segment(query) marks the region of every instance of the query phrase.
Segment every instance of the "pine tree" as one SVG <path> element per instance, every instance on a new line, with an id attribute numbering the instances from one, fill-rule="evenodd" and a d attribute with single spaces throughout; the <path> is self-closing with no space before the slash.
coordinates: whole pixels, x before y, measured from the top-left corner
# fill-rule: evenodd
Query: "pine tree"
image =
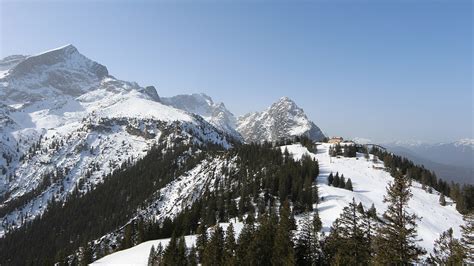
<path id="1" fill-rule="evenodd" d="M 319 210 L 316 208 L 313 215 L 313 221 L 312 219 L 314 230 L 319 233 L 321 231 L 322 227 L 322 222 L 319 215 Z"/>
<path id="2" fill-rule="evenodd" d="M 271 257 L 271 261 L 273 265 L 295 265 L 294 246 L 292 240 L 292 235 L 290 221 L 289 222 L 290 210 L 289 205 L 286 200 L 280 210 L 280 218 L 276 232 L 273 247 L 273 254 L 276 255 Z"/>
<path id="3" fill-rule="evenodd" d="M 295 247 L 296 265 L 315 265 L 318 263 L 320 256 L 320 246 L 318 240 L 318 230 L 314 227 L 314 223 L 315 222 L 311 221 L 309 213 L 305 213 L 302 220 L 301 225 L 298 236 L 296 242 Z"/>
<path id="4" fill-rule="evenodd" d="M 410 188 L 412 182 L 405 176 L 397 175 L 387 188 L 387 194 L 384 198 L 384 202 L 388 203 L 388 207 L 383 216 L 384 220 L 384 224 L 378 229 L 374 244 L 375 244 L 375 262 L 381 264 L 409 264 L 418 261 L 419 256 L 425 254 L 424 250 L 416 244 L 417 241 L 416 220 L 419 219 L 415 214 L 409 214 L 407 211 L 408 202 L 412 196 Z"/>
<path id="5" fill-rule="evenodd" d="M 148 259 L 148 263 L 147 264 L 148 266 L 152 266 L 154 265 L 155 255 L 155 249 L 153 245 L 151 246 L 153 247 L 151 247 Z"/>
<path id="6" fill-rule="evenodd" d="M 345 188 L 345 183 L 346 183 L 344 175 L 342 173 L 340 180 L 339 179 L 339 183 L 338 187 L 341 188 Z"/>
<path id="7" fill-rule="evenodd" d="M 237 242 L 236 257 L 237 265 L 250 265 L 249 253 L 249 248 L 252 244 L 254 236 L 255 231 L 255 227 L 253 223 L 246 223 L 242 229 Z"/>
<path id="8" fill-rule="evenodd" d="M 184 236 L 181 236 L 179 239 L 178 243 L 177 252 L 177 257 L 175 258 L 176 264 L 174 265 L 185 265 L 187 260 L 186 251 L 186 245 Z"/>
<path id="9" fill-rule="evenodd" d="M 446 206 L 446 202 L 445 198 L 444 193 L 441 193 L 440 195 L 439 202 L 441 206 Z"/>
<path id="10" fill-rule="evenodd" d="M 275 239 L 275 235 L 277 220 L 275 216 L 272 217 L 267 213 L 260 215 L 258 220 L 259 225 L 256 231 L 251 245 L 249 251 L 249 258 L 252 265 L 265 265 L 270 262 L 268 258 L 272 258 L 273 251 L 272 247 Z"/>
<path id="11" fill-rule="evenodd" d="M 374 204 L 372 204 L 371 208 L 369 208 L 366 212 L 362 212 L 363 214 L 362 228 L 364 231 L 366 241 L 368 249 L 369 255 L 372 258 L 374 254 L 373 245 L 373 239 L 379 225 L 378 219 L 376 211 Z"/>
<path id="12" fill-rule="evenodd" d="M 208 241 L 207 231 L 206 228 L 202 222 L 198 227 L 197 229 L 197 233 L 199 234 L 196 240 L 196 248 L 198 256 L 198 261 L 201 262 L 204 255 L 204 251 Z"/>
<path id="13" fill-rule="evenodd" d="M 81 256 L 79 261 L 79 265 L 89 265 L 89 263 L 92 263 L 93 259 L 93 253 L 91 247 L 87 243 L 84 246 L 83 250 L 82 248 L 82 256 Z"/>
<path id="14" fill-rule="evenodd" d="M 333 230 L 330 235 L 328 245 L 330 247 L 328 257 L 331 258 L 330 264 L 365 265 L 370 261 L 370 251 L 367 238 L 362 226 L 363 224 L 363 214 L 359 213 L 354 197 L 353 200 L 348 206 L 344 207 L 343 211 L 337 220 L 337 224 L 332 227 L 337 228 L 337 231 Z"/>
<path id="15" fill-rule="evenodd" d="M 434 246 L 433 252 L 430 256 L 430 261 L 438 265 L 461 265 L 466 255 L 464 248 L 458 239 L 453 238 L 453 232 L 452 228 L 450 228 L 441 234 L 440 238 L 435 241 Z"/>
<path id="16" fill-rule="evenodd" d="M 192 246 L 187 257 L 187 265 L 190 266 L 197 266 L 198 264 L 197 251 L 195 246 Z"/>
<path id="17" fill-rule="evenodd" d="M 124 234 L 120 247 L 120 249 L 127 249 L 133 246 L 132 236 L 132 232 L 133 228 L 131 223 L 130 223 L 126 225 L 124 230 Z"/>
<path id="18" fill-rule="evenodd" d="M 351 179 L 349 178 L 346 183 L 344 188 L 347 190 L 353 191 L 353 188 Z"/>
<path id="19" fill-rule="evenodd" d="M 162 242 L 160 242 L 157 247 L 155 251 L 154 265 L 153 266 L 159 265 L 161 264 L 164 251 L 163 247 L 161 243 Z"/>
<path id="20" fill-rule="evenodd" d="M 209 241 L 204 251 L 204 256 L 202 261 L 203 265 L 222 265 L 222 263 L 224 252 L 224 235 L 223 231 L 221 227 L 217 225 L 213 228 L 213 232 L 210 237 Z"/>
<path id="21" fill-rule="evenodd" d="M 177 262 L 179 258 L 178 249 L 178 239 L 175 235 L 174 232 L 169 242 L 167 247 L 165 249 L 163 255 L 163 264 L 166 265 L 177 265 Z"/>
<path id="22" fill-rule="evenodd" d="M 328 177 L 328 184 L 330 187 L 333 183 L 334 179 L 333 173 L 331 172 Z"/>
<path id="23" fill-rule="evenodd" d="M 333 179 L 332 185 L 335 187 L 339 187 L 340 179 L 338 171 L 334 177 L 334 181 Z"/>
<path id="24" fill-rule="evenodd" d="M 464 215 L 463 217 L 465 224 L 461 226 L 462 234 L 462 245 L 465 247 L 466 251 L 466 263 L 474 263 L 474 212 L 470 212 L 470 213 Z"/>
<path id="25" fill-rule="evenodd" d="M 235 235 L 234 228 L 232 223 L 230 223 L 227 229 L 225 238 L 224 251 L 224 264 L 229 266 L 234 265 L 236 264 L 235 260 L 235 256 L 234 256 L 236 249 Z"/>

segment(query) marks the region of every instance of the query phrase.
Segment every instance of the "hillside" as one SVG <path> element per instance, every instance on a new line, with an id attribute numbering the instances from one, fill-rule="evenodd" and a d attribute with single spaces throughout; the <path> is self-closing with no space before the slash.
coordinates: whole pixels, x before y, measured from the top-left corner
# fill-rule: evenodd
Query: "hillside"
<path id="1" fill-rule="evenodd" d="M 306 154 L 314 158 L 319 162 L 320 173 L 316 179 L 320 198 L 319 204 L 313 204 L 317 207 L 322 223 L 322 233 L 327 235 L 333 223 L 339 216 L 344 208 L 354 199 L 362 204 L 367 210 L 373 203 L 377 210 L 377 214 L 381 215 L 386 209 L 383 199 L 385 193 L 385 188 L 393 179 L 387 171 L 383 170 L 384 166 L 382 162 L 373 163 L 373 156 L 368 160 L 364 158 L 364 154 L 358 153 L 356 158 L 336 157 L 329 157 L 329 150 L 330 144 L 319 144 L 317 154 L 309 152 L 307 148 L 299 144 L 286 145 L 279 147 L 283 152 L 286 148 L 292 157 L 299 160 Z M 420 183 L 414 182 L 412 187 L 413 197 L 409 204 L 409 211 L 421 215 L 421 220 L 417 223 L 419 236 L 422 240 L 419 244 L 430 253 L 433 249 L 433 243 L 440 233 L 452 227 L 454 230 L 454 237 L 460 238 L 460 227 L 463 223 L 462 217 L 456 210 L 453 202 L 448 199 L 448 206 L 440 206 L 438 202 L 439 193 L 429 193 L 421 188 Z M 135 247 L 109 255 L 93 263 L 93 265 L 113 265 L 125 262 L 140 265 L 146 265 L 151 245 L 157 247 L 160 242 L 166 248 L 169 239 L 164 239 L 145 242 Z M 354 191 L 328 186 L 327 179 L 330 172 L 342 174 L 352 180 Z M 196 245 L 196 235 L 186 236 L 186 243 L 189 248 Z M 236 236 L 238 236 L 243 226 L 238 220 L 233 220 L 236 229 Z M 227 227 L 229 223 L 220 223 L 223 228 Z M 297 222 L 301 219 L 302 215 L 296 215 Z M 182 204 L 171 204 L 176 207 Z M 197 182 L 207 182 L 201 179 Z M 196 187 L 196 182 L 191 185 Z"/>

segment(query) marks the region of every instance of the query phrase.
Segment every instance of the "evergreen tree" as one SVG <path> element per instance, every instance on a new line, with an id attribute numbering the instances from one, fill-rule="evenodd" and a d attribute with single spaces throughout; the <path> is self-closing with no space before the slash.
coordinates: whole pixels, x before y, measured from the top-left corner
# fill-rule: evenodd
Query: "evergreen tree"
<path id="1" fill-rule="evenodd" d="M 213 228 L 213 232 L 210 237 L 208 244 L 207 244 L 204 252 L 204 256 L 202 261 L 203 265 L 222 265 L 223 261 L 224 249 L 224 236 L 223 229 L 219 226 L 218 225 Z"/>
<path id="2" fill-rule="evenodd" d="M 346 183 L 344 175 L 342 174 L 340 179 L 339 182 L 339 183 L 338 187 L 341 188 L 345 188 Z"/>
<path id="3" fill-rule="evenodd" d="M 234 265 L 236 264 L 235 260 L 235 256 L 234 256 L 236 249 L 235 235 L 234 228 L 232 223 L 230 223 L 227 229 L 225 238 L 224 257 L 224 264 L 229 266 Z"/>
<path id="4" fill-rule="evenodd" d="M 334 181 L 333 179 L 332 185 L 335 187 L 339 187 L 340 179 L 338 171 L 334 177 Z"/>
<path id="5" fill-rule="evenodd" d="M 133 246 L 132 236 L 132 232 L 133 228 L 131 223 L 130 223 L 125 226 L 124 233 L 120 247 L 120 249 L 127 249 Z"/>
<path id="6" fill-rule="evenodd" d="M 186 265 L 187 260 L 186 251 L 186 245 L 184 236 L 181 236 L 179 239 L 177 250 L 177 257 L 175 258 L 176 264 L 173 265 Z"/>
<path id="7" fill-rule="evenodd" d="M 462 244 L 465 248 L 466 254 L 466 263 L 471 264 L 469 263 L 474 263 L 474 212 L 470 212 L 470 213 L 464 215 L 463 217 L 465 224 L 461 226 L 462 234 Z"/>
<path id="8" fill-rule="evenodd" d="M 334 179 L 333 173 L 331 172 L 328 177 L 328 184 L 330 187 L 333 183 Z"/>
<path id="9" fill-rule="evenodd" d="M 93 253 L 90 246 L 86 243 L 84 246 L 84 248 L 82 250 L 82 254 L 79 261 L 79 265 L 84 265 L 84 266 L 88 265 L 93 262 Z"/>
<path id="10" fill-rule="evenodd" d="M 315 265 L 319 262 L 320 254 L 320 246 L 318 240 L 318 230 L 314 227 L 314 223 L 315 222 L 311 221 L 308 211 L 303 217 L 299 234 L 296 241 L 295 248 L 296 265 Z"/>
<path id="11" fill-rule="evenodd" d="M 252 265 L 250 264 L 249 253 L 249 248 L 252 244 L 255 231 L 255 227 L 253 223 L 246 223 L 242 229 L 237 242 L 236 257 L 237 265 Z"/>
<path id="12" fill-rule="evenodd" d="M 364 214 L 363 215 L 362 228 L 363 228 L 367 244 L 369 255 L 372 258 L 374 254 L 373 245 L 373 239 L 379 225 L 378 219 L 376 211 L 374 204 L 372 204 L 371 208 L 370 208 L 365 212 L 360 212 Z"/>
<path id="13" fill-rule="evenodd" d="M 375 262 L 381 264 L 409 264 L 418 261 L 419 256 L 425 254 L 424 250 L 416 244 L 417 240 L 416 223 L 417 218 L 416 214 L 409 214 L 407 211 L 408 202 L 412 196 L 410 188 L 412 182 L 405 176 L 397 175 L 387 188 L 387 194 L 384 198 L 384 202 L 388 203 L 388 207 L 383 215 L 384 221 L 383 225 L 378 230 L 375 240 Z"/>
<path id="14" fill-rule="evenodd" d="M 461 265 L 466 255 L 464 248 L 458 239 L 453 238 L 453 232 L 452 228 L 450 228 L 441 234 L 440 238 L 435 241 L 434 246 L 433 253 L 429 255 L 431 262 L 440 265 Z"/>
<path id="15" fill-rule="evenodd" d="M 249 251 L 249 258 L 252 265 L 270 265 L 271 260 L 270 262 L 269 258 L 272 258 L 273 252 L 273 244 L 275 239 L 275 235 L 277 220 L 276 216 L 271 217 L 268 213 L 265 213 L 260 216 L 258 220 L 259 221 L 259 225 L 256 231 L 251 245 Z"/>
<path id="16" fill-rule="evenodd" d="M 353 200 L 348 206 L 344 207 L 343 211 L 338 219 L 336 224 L 333 225 L 334 230 L 332 230 L 327 243 L 329 248 L 327 256 L 330 258 L 329 264 L 356 265 L 363 265 L 368 264 L 371 258 L 370 255 L 370 251 L 367 238 L 363 228 L 363 215 L 359 212 L 354 197 Z"/>
<path id="17" fill-rule="evenodd" d="M 187 257 L 187 265 L 190 266 L 196 266 L 198 265 L 197 250 L 195 246 L 192 246 Z"/>
<path id="18" fill-rule="evenodd" d="M 208 241 L 207 230 L 204 224 L 202 222 L 198 227 L 197 231 L 198 235 L 197 239 L 196 240 L 196 248 L 198 256 L 198 261 L 202 262 L 202 259 L 204 255 L 204 251 Z"/>
<path id="19" fill-rule="evenodd" d="M 351 179 L 349 178 L 346 183 L 344 188 L 347 190 L 353 191 L 353 188 Z"/>
<path id="20" fill-rule="evenodd" d="M 446 202 L 445 198 L 444 193 L 441 193 L 440 195 L 439 202 L 441 206 L 446 206 Z"/>
<path id="21" fill-rule="evenodd" d="M 163 255 L 163 259 L 162 261 L 164 265 L 178 265 L 177 262 L 179 260 L 178 243 L 178 238 L 175 236 L 174 232 L 169 242 L 167 247 L 165 249 Z"/>
<path id="22" fill-rule="evenodd" d="M 155 249 L 153 245 L 151 246 L 153 247 L 151 247 L 148 259 L 148 261 L 147 265 L 149 266 L 153 266 L 154 264 L 155 257 L 156 255 L 155 253 Z"/>
<path id="23" fill-rule="evenodd" d="M 276 232 L 273 247 L 273 254 L 276 255 L 271 257 L 271 263 L 274 265 L 295 265 L 294 246 L 292 240 L 292 235 L 290 221 L 290 210 L 289 205 L 286 200 L 280 210 L 280 218 Z"/>
<path id="24" fill-rule="evenodd" d="M 313 215 L 313 221 L 312 219 L 314 230 L 319 233 L 320 232 L 322 228 L 322 223 L 319 214 L 319 210 L 316 208 Z"/>

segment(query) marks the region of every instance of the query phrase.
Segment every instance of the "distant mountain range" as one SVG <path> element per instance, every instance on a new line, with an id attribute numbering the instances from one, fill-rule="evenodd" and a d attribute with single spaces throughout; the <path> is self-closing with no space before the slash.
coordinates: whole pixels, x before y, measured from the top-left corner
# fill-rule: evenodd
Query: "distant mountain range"
<path id="1" fill-rule="evenodd" d="M 463 139 L 458 141 L 447 143 L 439 143 L 431 144 L 420 142 L 392 142 L 383 144 L 396 154 L 407 157 L 417 163 L 422 164 L 427 168 L 435 171 L 439 177 L 451 181 L 474 184 L 474 139 Z"/>

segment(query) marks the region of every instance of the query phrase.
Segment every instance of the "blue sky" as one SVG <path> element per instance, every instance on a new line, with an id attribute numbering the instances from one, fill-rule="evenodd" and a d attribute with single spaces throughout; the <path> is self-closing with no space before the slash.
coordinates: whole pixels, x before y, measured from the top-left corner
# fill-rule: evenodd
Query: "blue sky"
<path id="1" fill-rule="evenodd" d="M 112 1 L 0 1 L 0 57 L 15 54 L 33 54 L 70 43 L 74 44 L 82 54 L 107 66 L 111 74 L 121 79 L 135 81 L 142 85 L 154 85 L 162 96 L 196 92 L 203 92 L 222 102 L 237 115 L 263 109 L 282 96 L 288 96 L 304 109 L 308 116 L 329 135 L 340 135 L 348 137 L 365 137 L 377 141 L 403 140 L 448 141 L 474 136 L 473 104 L 472 1 L 381 0 L 324 1 Z"/>

